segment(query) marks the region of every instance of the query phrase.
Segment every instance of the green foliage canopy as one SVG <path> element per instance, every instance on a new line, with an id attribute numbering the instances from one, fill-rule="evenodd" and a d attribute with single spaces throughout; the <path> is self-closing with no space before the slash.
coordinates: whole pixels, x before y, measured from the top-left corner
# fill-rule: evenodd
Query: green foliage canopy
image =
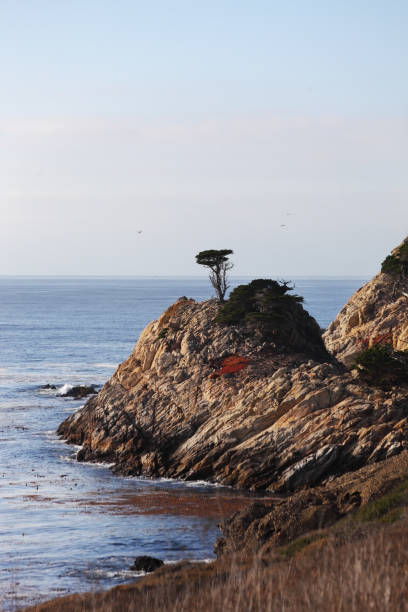
<path id="1" fill-rule="evenodd" d="M 217 250 L 211 249 L 209 250 L 202 251 L 196 255 L 196 263 L 202 265 L 206 266 L 210 268 L 217 268 L 223 263 L 227 262 L 229 255 L 233 254 L 233 250 L 227 249 Z"/>

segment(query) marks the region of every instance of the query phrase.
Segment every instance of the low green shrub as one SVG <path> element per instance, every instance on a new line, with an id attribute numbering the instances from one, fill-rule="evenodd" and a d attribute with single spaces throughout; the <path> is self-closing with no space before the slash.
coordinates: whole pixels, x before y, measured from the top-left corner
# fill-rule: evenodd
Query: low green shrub
<path id="1" fill-rule="evenodd" d="M 372 386 L 376 386 L 387 389 L 397 384 L 408 384 L 408 351 L 394 351 L 391 345 L 379 343 L 362 351 L 355 359 L 353 369 L 356 369 L 363 380 Z"/>
<path id="2" fill-rule="evenodd" d="M 404 276 L 408 274 L 408 239 L 406 239 L 399 248 L 385 258 L 381 266 L 381 272 L 391 275 L 396 276 L 400 275 Z"/>
<path id="3" fill-rule="evenodd" d="M 400 505 L 406 505 L 408 501 L 408 480 L 405 480 L 389 493 L 367 504 L 359 509 L 353 516 L 353 521 L 359 521 L 366 522 L 379 520 L 386 523 L 391 523 L 399 518 L 401 511 L 396 508 Z"/>

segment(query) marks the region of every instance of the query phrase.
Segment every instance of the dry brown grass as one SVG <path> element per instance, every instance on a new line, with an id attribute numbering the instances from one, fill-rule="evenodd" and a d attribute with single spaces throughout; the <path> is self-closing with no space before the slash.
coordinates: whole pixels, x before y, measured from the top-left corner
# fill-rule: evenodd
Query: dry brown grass
<path id="1" fill-rule="evenodd" d="M 168 567 L 158 571 L 136 584 L 119 587 L 105 593 L 78 595 L 53 601 L 33 608 L 37 612 L 82 612 L 86 611 L 121 612 L 205 612 L 302 612 L 309 610 L 320 612 L 404 611 L 408 609 L 408 523 L 399 520 L 396 524 L 378 529 L 368 535 L 341 544 L 335 539 L 316 540 L 292 558 L 284 560 L 254 558 L 251 562 L 235 559 L 230 564 L 222 563 L 182 568 Z"/>

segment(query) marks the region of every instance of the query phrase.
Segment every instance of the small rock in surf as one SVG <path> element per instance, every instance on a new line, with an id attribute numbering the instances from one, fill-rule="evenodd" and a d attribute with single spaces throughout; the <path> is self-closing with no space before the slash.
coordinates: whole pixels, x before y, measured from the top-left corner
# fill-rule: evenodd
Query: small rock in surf
<path id="1" fill-rule="evenodd" d="M 139 571 L 152 572 L 165 564 L 162 560 L 148 556 L 139 556 L 136 557 L 133 565 L 130 569 L 134 571 Z"/>
<path id="2" fill-rule="evenodd" d="M 71 397 L 75 399 L 80 399 L 89 395 L 98 393 L 93 385 L 89 386 L 83 385 L 79 385 L 71 388 L 65 393 L 61 394 L 62 397 Z"/>

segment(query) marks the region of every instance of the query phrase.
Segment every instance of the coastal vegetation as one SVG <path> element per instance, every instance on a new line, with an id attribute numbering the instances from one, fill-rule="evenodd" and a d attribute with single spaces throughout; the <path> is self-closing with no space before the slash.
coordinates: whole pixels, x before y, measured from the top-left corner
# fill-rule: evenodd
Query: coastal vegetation
<path id="1" fill-rule="evenodd" d="M 269 279 L 255 279 L 249 283 L 237 286 L 231 293 L 227 301 L 222 304 L 215 321 L 228 326 L 235 325 L 247 327 L 263 337 L 281 350 L 303 350 L 311 354 L 325 351 L 321 336 L 321 330 L 317 323 L 302 306 L 304 300 L 302 296 L 290 293 L 293 289 L 289 282 Z"/>
<path id="2" fill-rule="evenodd" d="M 408 384 L 408 351 L 394 351 L 390 343 L 379 343 L 365 349 L 356 356 L 353 367 L 364 381 L 373 386 L 377 386 L 386 389 L 390 389 L 395 385 Z"/>
<path id="3" fill-rule="evenodd" d="M 408 239 L 405 239 L 401 245 L 395 249 L 394 249 L 392 253 L 386 257 L 382 263 L 381 268 L 381 272 L 394 276 L 404 276 L 408 275 Z"/>
<path id="4" fill-rule="evenodd" d="M 288 282 L 269 279 L 256 279 L 245 285 L 240 285 L 233 290 L 230 295 L 228 301 L 223 304 L 218 315 L 216 320 L 223 323 L 232 324 L 254 321 L 269 322 L 273 324 L 280 323 L 290 319 L 291 313 L 296 306 L 295 305 L 303 302 L 303 297 L 293 294 L 288 294 L 289 291 L 293 289 Z"/>

